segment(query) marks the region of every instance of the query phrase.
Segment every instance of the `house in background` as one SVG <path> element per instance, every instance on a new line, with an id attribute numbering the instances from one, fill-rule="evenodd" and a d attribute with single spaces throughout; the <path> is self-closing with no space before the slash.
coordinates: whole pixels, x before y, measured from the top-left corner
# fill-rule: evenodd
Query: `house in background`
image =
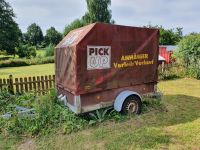
<path id="1" fill-rule="evenodd" d="M 175 61 L 172 57 L 172 55 L 176 48 L 176 46 L 170 45 L 160 45 L 159 48 L 159 59 L 160 57 L 159 61 L 163 62 L 164 60 L 166 64 L 169 64 Z"/>
<path id="2" fill-rule="evenodd" d="M 165 58 L 161 56 L 160 57 L 160 53 L 158 58 L 159 62 L 158 60 L 159 66 L 161 64 L 165 64 L 166 62 Z"/>

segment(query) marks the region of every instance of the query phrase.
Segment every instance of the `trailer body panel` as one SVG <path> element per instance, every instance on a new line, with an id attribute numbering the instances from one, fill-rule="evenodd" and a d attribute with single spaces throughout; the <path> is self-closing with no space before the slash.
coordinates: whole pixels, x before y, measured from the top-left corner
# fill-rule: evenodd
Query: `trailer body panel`
<path id="1" fill-rule="evenodd" d="M 71 32 L 58 44 L 55 50 L 56 66 L 56 85 L 59 94 L 67 95 L 67 100 L 69 104 L 74 105 L 75 103 L 74 96 L 80 96 L 80 102 L 81 108 L 80 112 L 86 112 L 84 108 L 106 103 L 113 103 L 118 94 L 124 90 L 131 90 L 143 94 L 154 92 L 154 87 L 157 83 L 158 77 L 157 73 L 159 46 L 159 29 L 152 29 L 115 25 L 100 23 L 95 23 Z"/>

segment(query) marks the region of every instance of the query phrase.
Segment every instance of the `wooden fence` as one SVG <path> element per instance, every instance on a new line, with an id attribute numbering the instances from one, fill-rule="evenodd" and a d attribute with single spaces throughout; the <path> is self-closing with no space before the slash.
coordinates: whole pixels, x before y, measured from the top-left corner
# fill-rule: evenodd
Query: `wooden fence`
<path id="1" fill-rule="evenodd" d="M 15 78 L 14 79 L 12 75 L 10 75 L 9 78 L 5 79 L 0 79 L 0 92 L 4 90 L 6 90 L 11 93 L 13 94 L 17 93 L 30 92 L 34 92 L 38 95 L 43 95 L 50 89 L 55 87 L 55 75 L 41 76 L 33 77 Z"/>

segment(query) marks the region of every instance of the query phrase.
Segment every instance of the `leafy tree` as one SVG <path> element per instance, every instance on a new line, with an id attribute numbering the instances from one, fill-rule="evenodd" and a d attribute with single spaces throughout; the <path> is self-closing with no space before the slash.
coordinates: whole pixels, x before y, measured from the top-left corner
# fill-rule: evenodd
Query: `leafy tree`
<path id="1" fill-rule="evenodd" d="M 179 42 L 180 42 L 180 41 L 183 37 L 183 30 L 182 32 L 183 28 L 177 27 L 179 28 L 176 28 L 174 36 L 175 45 L 176 44 Z"/>
<path id="2" fill-rule="evenodd" d="M 90 22 L 90 17 L 88 12 L 86 12 L 84 16 L 81 17 L 83 18 L 81 18 L 84 25 L 90 24 L 91 20 Z"/>
<path id="3" fill-rule="evenodd" d="M 27 33 L 22 33 L 22 38 L 21 43 L 25 45 L 29 43 L 29 41 Z"/>
<path id="4" fill-rule="evenodd" d="M 87 11 L 86 13 L 82 18 L 84 22 L 84 24 L 87 24 L 96 22 L 113 23 L 115 22 L 111 20 L 112 16 L 111 13 L 111 9 L 110 11 L 109 7 L 111 4 L 111 0 L 86 0 L 87 4 L 88 13 Z"/>
<path id="5" fill-rule="evenodd" d="M 36 47 L 28 45 L 29 44 L 23 45 L 21 43 L 17 49 L 17 53 L 20 58 L 24 58 L 25 57 L 29 59 L 32 57 L 36 57 Z"/>
<path id="6" fill-rule="evenodd" d="M 199 79 L 200 79 L 200 45 L 200 34 L 193 34 L 185 37 L 178 43 L 178 47 L 174 54 L 174 55 L 177 60 L 178 61 L 184 65 L 186 69 L 188 74 Z"/>
<path id="7" fill-rule="evenodd" d="M 114 24 L 116 22 L 113 20 L 111 20 L 112 16 L 111 13 L 111 9 L 110 11 L 109 7 L 111 4 L 111 0 L 86 0 L 87 6 L 88 11 L 85 14 L 81 19 L 77 19 L 73 21 L 73 22 L 66 26 L 64 31 L 64 35 L 67 35 L 70 31 L 75 29 L 78 28 L 83 27 L 85 25 L 92 23 L 99 22 L 110 23 Z"/>
<path id="8" fill-rule="evenodd" d="M 42 31 L 40 27 L 35 23 L 32 24 L 28 27 L 26 35 L 28 40 L 28 44 L 32 45 L 33 46 L 39 47 L 43 41 L 44 39 Z"/>
<path id="9" fill-rule="evenodd" d="M 192 32 L 187 35 L 196 35 L 200 34 L 200 33 L 194 32 Z"/>
<path id="10" fill-rule="evenodd" d="M 5 2 L 5 0 L 0 0 L 0 50 L 6 50 L 7 53 L 15 55 L 15 47 L 17 47 L 20 41 L 21 35 L 21 31 L 18 26 L 18 24 L 14 21 L 15 15 L 13 11 L 13 10 L 9 4 L 10 3 Z"/>
<path id="11" fill-rule="evenodd" d="M 61 40 L 62 39 L 62 35 L 53 27 L 52 27 L 46 31 L 45 41 L 46 45 L 53 44 L 54 45 L 58 44 Z"/>
<path id="12" fill-rule="evenodd" d="M 71 23 L 65 27 L 64 31 L 64 35 L 66 35 L 71 31 L 78 28 L 85 26 L 84 25 L 83 21 L 79 19 L 74 20 L 72 23 Z"/>
<path id="13" fill-rule="evenodd" d="M 152 28 L 156 28 L 160 30 L 160 44 L 163 45 L 174 45 L 178 43 L 182 38 L 183 37 L 182 28 L 176 28 L 175 30 L 173 29 L 165 29 L 161 26 L 155 25 L 157 26 L 148 25 L 143 27 Z"/>
<path id="14" fill-rule="evenodd" d="M 174 45 L 176 44 L 181 40 L 182 36 L 182 28 L 176 28 L 175 33 L 173 29 L 168 29 L 160 28 L 160 37 L 161 35 L 160 40 L 160 44 L 165 45 Z"/>

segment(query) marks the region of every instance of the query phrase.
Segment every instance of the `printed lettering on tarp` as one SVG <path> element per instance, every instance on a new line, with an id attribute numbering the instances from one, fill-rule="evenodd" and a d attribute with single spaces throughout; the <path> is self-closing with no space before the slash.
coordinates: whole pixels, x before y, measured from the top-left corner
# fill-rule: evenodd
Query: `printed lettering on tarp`
<path id="1" fill-rule="evenodd" d="M 152 65 L 154 64 L 154 60 L 149 57 L 149 54 L 145 53 L 141 53 L 143 54 L 136 54 L 126 55 L 122 55 L 120 61 L 118 62 L 114 62 L 113 64 L 114 68 L 120 69 L 121 68 L 133 67 L 142 66 Z"/>
<path id="2" fill-rule="evenodd" d="M 87 70 L 102 69 L 106 69 L 111 68 L 111 46 L 87 46 Z"/>

